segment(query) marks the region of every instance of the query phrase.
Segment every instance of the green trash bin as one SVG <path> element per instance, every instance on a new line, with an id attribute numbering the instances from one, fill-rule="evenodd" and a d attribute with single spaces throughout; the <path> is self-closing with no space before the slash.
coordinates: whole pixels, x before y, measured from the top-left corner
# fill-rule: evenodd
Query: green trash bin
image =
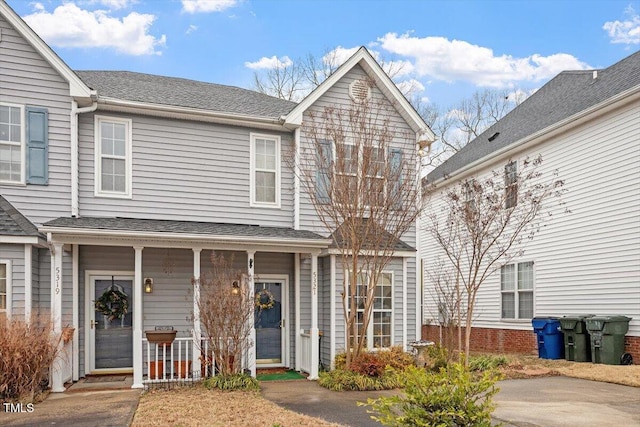
<path id="1" fill-rule="evenodd" d="M 590 335 L 591 349 L 591 358 L 592 362 L 613 365 L 620 365 L 623 361 L 627 359 L 624 349 L 624 343 L 625 335 L 628 330 L 628 325 L 631 318 L 624 316 L 595 316 L 585 319 L 586 327 Z"/>
<path id="2" fill-rule="evenodd" d="M 565 316 L 559 319 L 564 336 L 565 355 L 566 361 L 587 362 L 591 361 L 590 337 L 586 327 L 585 319 L 595 316 L 592 314 L 587 315 Z"/>

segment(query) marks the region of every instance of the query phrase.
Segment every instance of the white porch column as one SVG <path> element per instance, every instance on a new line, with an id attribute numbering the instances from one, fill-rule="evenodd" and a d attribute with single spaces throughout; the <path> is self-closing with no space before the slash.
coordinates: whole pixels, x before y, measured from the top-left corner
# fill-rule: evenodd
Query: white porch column
<path id="1" fill-rule="evenodd" d="M 403 261 L 403 266 L 402 289 L 402 328 L 403 332 L 402 339 L 402 345 L 403 351 L 407 351 L 408 335 L 408 330 L 407 332 L 408 324 L 408 313 L 407 306 L 408 300 L 407 296 L 408 268 L 408 258 L 404 256 Z"/>
<path id="2" fill-rule="evenodd" d="M 193 252 L 194 256 L 193 261 L 194 268 L 193 269 L 194 282 L 193 297 L 193 347 L 192 351 L 193 357 L 192 368 L 195 373 L 200 374 L 201 370 L 201 358 L 200 360 L 201 352 L 201 334 L 200 311 L 199 307 L 200 293 L 201 260 L 201 253 L 202 249 L 198 248 L 193 248 Z"/>
<path id="3" fill-rule="evenodd" d="M 256 377 L 256 332 L 253 317 L 249 320 L 251 325 L 250 332 L 250 346 L 247 350 L 247 367 L 250 371 L 252 377 Z M 254 259 L 255 251 L 247 251 L 247 267 L 248 275 L 249 297 L 252 299 L 255 293 L 254 282 L 254 275 L 255 265 Z"/>
<path id="4" fill-rule="evenodd" d="M 72 356 L 73 360 L 72 371 L 72 381 L 78 381 L 79 377 L 79 245 L 75 244 L 72 247 L 72 327 L 74 328 L 74 332 L 72 340 Z"/>
<path id="5" fill-rule="evenodd" d="M 52 275 L 51 292 L 51 318 L 54 334 L 59 335 L 62 331 L 62 294 L 63 272 L 62 268 L 63 250 L 63 245 L 57 243 L 53 245 L 53 252 L 51 255 Z M 62 375 L 62 366 L 66 362 L 62 360 L 62 349 L 63 345 L 62 340 L 59 341 L 58 354 L 52 365 L 51 373 L 52 381 L 52 392 L 64 392 L 65 390 Z"/>
<path id="6" fill-rule="evenodd" d="M 301 314 L 300 309 L 300 253 L 295 253 L 294 258 L 294 293 L 295 315 L 295 324 L 294 328 L 295 334 L 295 364 L 294 368 L 297 372 L 301 370 L 301 352 L 300 321 Z"/>
<path id="7" fill-rule="evenodd" d="M 336 284 L 336 255 L 330 255 L 330 303 L 330 365 L 331 369 L 335 369 L 335 365 L 334 361 L 336 353 Z"/>
<path id="8" fill-rule="evenodd" d="M 25 322 L 29 323 L 31 319 L 32 311 L 32 272 L 32 244 L 25 244 L 24 251 L 24 268 L 25 272 L 24 276 L 25 294 L 25 306 L 24 310 Z"/>
<path id="9" fill-rule="evenodd" d="M 142 340 L 143 336 L 142 332 L 143 314 L 143 292 L 142 255 L 143 247 L 133 247 L 135 254 L 135 270 L 133 290 L 134 296 L 133 321 L 133 381 L 132 388 L 143 388 L 143 355 Z"/>
<path id="10" fill-rule="evenodd" d="M 310 330 L 311 350 L 311 363 L 308 380 L 318 380 L 319 352 L 319 340 L 318 317 L 318 253 L 312 253 L 311 264 L 311 280 L 312 291 L 311 308 L 311 326 Z"/>

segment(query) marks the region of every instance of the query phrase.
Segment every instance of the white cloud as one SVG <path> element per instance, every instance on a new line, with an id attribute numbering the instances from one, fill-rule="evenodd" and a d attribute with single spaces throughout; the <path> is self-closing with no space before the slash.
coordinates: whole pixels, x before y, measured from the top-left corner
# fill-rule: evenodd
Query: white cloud
<path id="1" fill-rule="evenodd" d="M 640 15 L 638 15 L 632 6 L 628 6 L 624 12 L 628 19 L 621 21 L 610 21 L 605 23 L 602 28 L 606 31 L 611 40 L 611 43 L 632 44 L 640 44 Z"/>
<path id="2" fill-rule="evenodd" d="M 127 7 L 132 4 L 137 3 L 137 0 L 91 0 L 90 3 L 93 4 L 99 4 L 107 7 L 112 10 L 116 10 L 123 9 Z"/>
<path id="3" fill-rule="evenodd" d="M 253 62 L 245 62 L 245 66 L 251 69 L 257 70 L 262 69 L 270 69 L 281 68 L 289 66 L 293 64 L 293 62 L 288 56 L 284 56 L 278 59 L 275 55 L 271 57 L 263 57 L 257 61 Z"/>
<path id="4" fill-rule="evenodd" d="M 421 82 L 415 79 L 409 79 L 403 81 L 397 82 L 396 85 L 404 95 L 408 98 L 412 98 L 415 94 L 425 91 L 425 86 Z"/>
<path id="5" fill-rule="evenodd" d="M 322 58 L 323 64 L 330 67 L 335 68 L 341 65 L 353 55 L 360 47 L 347 48 L 341 47 L 343 46 L 339 46 L 334 49 L 326 53 Z"/>
<path id="6" fill-rule="evenodd" d="M 237 5 L 240 2 L 237 0 L 182 0 L 182 6 L 184 12 L 193 14 L 197 13 L 220 12 L 233 7 Z"/>
<path id="7" fill-rule="evenodd" d="M 37 7 L 35 13 L 25 16 L 24 19 L 48 44 L 61 47 L 83 48 L 88 47 L 114 48 L 117 52 L 129 55 L 141 55 L 162 54 L 157 48 L 165 46 L 166 40 L 165 34 L 158 38 L 148 33 L 155 19 L 155 15 L 133 12 L 121 18 L 109 16 L 107 12 L 99 10 L 93 11 L 84 10 L 72 3 L 67 3 L 58 7 L 51 13 Z"/>
<path id="8" fill-rule="evenodd" d="M 198 30 L 198 26 L 191 24 L 193 25 L 189 25 L 189 26 L 185 32 L 187 35 L 192 33 Z"/>
<path id="9" fill-rule="evenodd" d="M 467 81 L 479 86 L 500 87 L 508 86 L 520 81 L 538 81 L 552 77 L 564 70 L 589 68 L 589 66 L 571 55 L 561 53 L 545 56 L 536 54 L 522 58 L 515 58 L 510 55 L 496 56 L 491 49 L 471 44 L 465 41 L 451 40 L 441 37 L 415 37 L 405 34 L 389 33 L 378 39 L 381 48 L 391 53 L 411 58 L 413 62 L 415 74 L 420 77 L 427 76 L 448 82 L 459 81 Z"/>

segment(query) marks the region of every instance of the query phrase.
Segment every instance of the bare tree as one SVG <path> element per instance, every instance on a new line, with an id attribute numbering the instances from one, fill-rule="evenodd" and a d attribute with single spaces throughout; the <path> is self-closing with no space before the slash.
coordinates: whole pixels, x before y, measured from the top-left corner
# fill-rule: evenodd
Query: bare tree
<path id="1" fill-rule="evenodd" d="M 443 280 L 452 284 L 459 299 L 454 305 L 458 307 L 457 322 L 464 323 L 465 335 L 465 352 L 468 360 L 472 322 L 477 294 L 486 279 L 515 257 L 520 256 L 524 253 L 523 239 L 533 239 L 545 221 L 552 217 L 551 198 L 563 205 L 561 197 L 565 190 L 563 181 L 559 179 L 557 170 L 549 181 L 544 181 L 540 169 L 543 160 L 540 155 L 535 160 L 525 159 L 518 170 L 510 161 L 504 171 L 494 171 L 484 178 L 469 179 L 444 190 L 441 196 L 444 202 L 441 211 L 430 211 L 426 228 L 442 251 L 447 273 Z"/>
<path id="2" fill-rule="evenodd" d="M 251 329 L 254 321 L 254 300 L 247 283 L 248 277 L 239 269 L 233 268 L 234 260 L 233 255 L 227 260 L 223 254 L 212 253 L 211 257 L 212 269 L 200 278 L 200 296 L 197 303 L 200 311 L 200 320 L 203 330 L 208 338 L 208 352 L 203 352 L 205 365 L 214 363 L 221 375 L 229 375 L 241 372 L 242 364 L 242 357 L 253 344 L 250 340 Z"/>
<path id="3" fill-rule="evenodd" d="M 316 212 L 320 221 L 332 238 L 345 273 L 342 292 L 343 312 L 347 329 L 346 366 L 367 347 L 366 331 L 371 320 L 377 287 L 383 279 L 383 272 L 391 260 L 395 249 L 402 236 L 414 225 L 421 209 L 417 181 L 416 158 L 401 148 L 403 143 L 415 147 L 415 136 L 396 128 L 391 120 L 391 105 L 371 95 L 368 100 L 342 106 L 326 107 L 319 111 L 311 112 L 302 130 L 302 138 L 307 144 L 300 148 L 300 162 L 294 169 L 299 171 L 300 185 Z M 367 81 L 370 88 L 375 84 L 371 81 Z"/>

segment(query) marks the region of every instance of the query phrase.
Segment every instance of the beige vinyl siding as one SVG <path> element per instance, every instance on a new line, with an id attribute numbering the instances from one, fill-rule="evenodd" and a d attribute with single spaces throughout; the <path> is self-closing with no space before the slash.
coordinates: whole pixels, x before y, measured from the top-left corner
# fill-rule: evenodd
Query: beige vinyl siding
<path id="1" fill-rule="evenodd" d="M 35 223 L 40 224 L 54 218 L 70 215 L 70 117 L 71 101 L 68 84 L 35 50 L 29 43 L 25 41 L 5 19 L 0 16 L 0 30 L 2 37 L 0 44 L 0 102 L 41 107 L 46 108 L 49 114 L 48 126 L 49 138 L 49 184 L 45 186 L 41 185 L 14 185 L 0 184 L 0 193 L 6 198 L 22 213 Z"/>
<path id="2" fill-rule="evenodd" d="M 628 335 L 640 336 L 640 192 L 640 105 L 637 101 L 595 118 L 582 125 L 516 155 L 520 159 L 542 153 L 544 178 L 550 179 L 552 171 L 558 169 L 560 179 L 564 179 L 568 192 L 563 196 L 570 214 L 565 214 L 561 208 L 555 210 L 553 218 L 525 248 L 525 254 L 513 262 L 534 261 L 534 316 L 559 316 L 591 313 L 602 315 L 625 315 L 633 318 Z M 475 326 L 511 329 L 530 329 L 530 322 L 500 321 L 500 278 L 499 271 L 487 280 L 478 295 Z M 423 231 L 422 246 L 426 272 L 431 268 L 438 251 L 431 237 Z M 504 166 L 503 162 L 489 164 L 480 171 L 481 175 Z M 432 209 L 438 209 L 442 202 L 440 194 L 432 199 Z M 425 307 L 425 318 L 434 318 L 433 311 Z M 429 276 L 425 274 L 425 288 L 429 288 Z M 424 297 L 432 303 L 427 289 Z"/>
<path id="3" fill-rule="evenodd" d="M 116 216 L 138 218 L 167 219 L 252 224 L 292 227 L 293 223 L 293 174 L 283 159 L 292 148 L 292 134 L 260 131 L 260 133 L 281 137 L 281 208 L 250 207 L 250 133 L 256 131 L 246 128 L 135 115 L 114 114 L 107 112 L 97 112 L 100 116 L 132 119 L 133 158 L 132 169 L 133 194 L 131 199 L 120 199 L 94 196 L 94 114 L 82 115 L 80 119 L 80 161 L 79 178 L 80 214 L 87 216 Z"/>

